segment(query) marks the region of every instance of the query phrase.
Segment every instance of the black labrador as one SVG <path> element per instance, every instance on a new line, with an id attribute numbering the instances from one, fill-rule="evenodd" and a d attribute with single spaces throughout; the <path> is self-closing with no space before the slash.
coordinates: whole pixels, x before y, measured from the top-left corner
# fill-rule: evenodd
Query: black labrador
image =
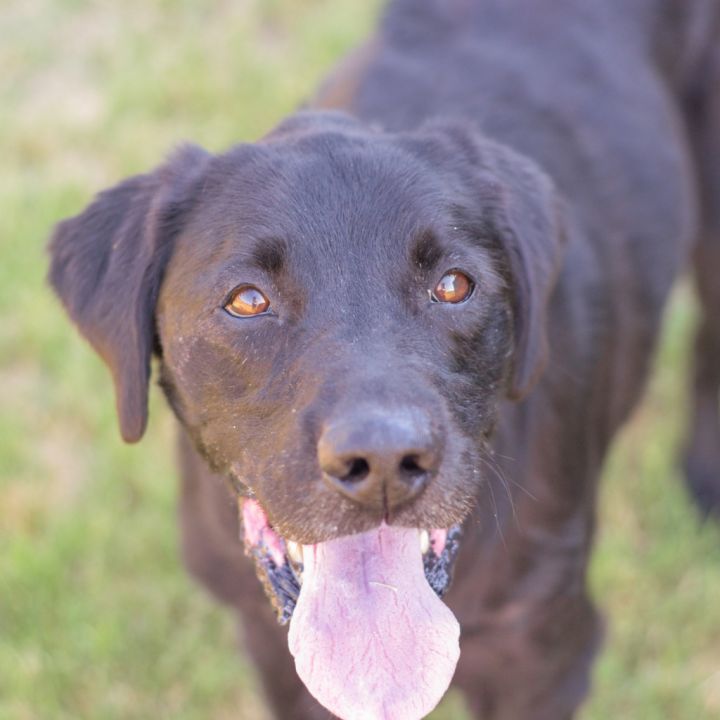
<path id="1" fill-rule="evenodd" d="M 101 194 L 83 213 L 59 224 L 51 243 L 50 279 L 73 320 L 111 368 L 123 438 L 137 442 L 145 429 L 151 357 L 157 357 L 162 387 L 181 425 L 183 551 L 190 569 L 217 597 L 238 609 L 273 710 L 284 720 L 328 717 L 326 708 L 344 719 L 416 720 L 431 711 L 451 681 L 464 690 L 474 716 L 496 720 L 560 720 L 571 718 L 586 694 L 602 627 L 585 586 L 599 475 L 611 439 L 641 397 L 668 292 L 692 256 L 702 304 L 686 465 L 689 486 L 704 513 L 720 513 L 720 3 L 716 0 L 392 0 L 374 37 L 339 66 L 307 108 L 284 121 L 259 143 L 239 145 L 219 157 L 185 146 L 153 173 L 136 176 Z"/>

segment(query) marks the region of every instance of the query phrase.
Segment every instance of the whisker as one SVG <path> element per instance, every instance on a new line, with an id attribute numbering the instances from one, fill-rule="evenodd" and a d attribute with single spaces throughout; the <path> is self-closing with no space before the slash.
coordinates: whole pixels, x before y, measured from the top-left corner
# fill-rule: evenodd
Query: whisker
<path id="1" fill-rule="evenodd" d="M 498 532 L 500 536 L 502 543 L 507 551 L 507 546 L 499 519 L 498 507 L 492 485 L 492 483 L 488 483 L 488 487 L 490 491 L 492 501 L 494 509 L 494 516 Z"/>
<path id="2" fill-rule="evenodd" d="M 506 494 L 510 504 L 514 521 L 517 527 L 518 521 L 514 499 L 510 488 L 500 468 L 489 459 L 481 456 L 481 460 L 487 468 L 489 468 L 495 476 L 500 482 Z M 490 484 L 491 489 L 492 491 L 492 484 Z"/>
<path id="3" fill-rule="evenodd" d="M 495 459 L 497 457 L 508 460 L 513 460 L 513 458 L 493 453 L 493 455 L 481 455 L 481 459 L 485 461 L 488 465 L 498 473 L 503 481 L 511 484 L 526 495 L 535 502 L 539 502 L 539 498 L 522 485 L 510 477 L 505 475 L 500 468 Z"/>

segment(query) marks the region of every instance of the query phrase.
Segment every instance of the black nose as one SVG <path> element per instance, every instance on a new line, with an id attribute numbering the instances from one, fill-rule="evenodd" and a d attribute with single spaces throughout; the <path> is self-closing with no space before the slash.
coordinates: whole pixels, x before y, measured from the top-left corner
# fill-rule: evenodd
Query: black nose
<path id="1" fill-rule="evenodd" d="M 442 456 L 442 447 L 429 418 L 416 409 L 388 410 L 377 408 L 359 408 L 331 421 L 325 428 L 318 443 L 318 459 L 326 482 L 334 489 L 360 504 L 389 512 L 408 502 L 418 495 L 437 471 Z"/>

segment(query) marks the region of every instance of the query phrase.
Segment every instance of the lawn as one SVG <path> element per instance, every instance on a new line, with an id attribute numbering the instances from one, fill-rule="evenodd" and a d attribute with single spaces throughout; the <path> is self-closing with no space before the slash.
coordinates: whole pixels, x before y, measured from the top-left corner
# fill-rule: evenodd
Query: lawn
<path id="1" fill-rule="evenodd" d="M 81 209 L 93 193 L 127 175 L 153 167 L 176 143 L 189 138 L 216 152 L 240 140 L 254 140 L 307 95 L 336 58 L 363 36 L 375 16 L 377 0 L 157 0 L 3 0 L 0 10 L 0 393 L 0 720 L 148 720 L 258 720 L 265 717 L 250 667 L 236 648 L 234 622 L 187 579 L 178 559 L 173 424 L 156 389 L 152 396 L 150 429 L 140 446 L 124 446 L 118 437 L 109 377 L 101 362 L 74 332 L 44 282 L 46 237 L 54 222 Z M 720 717 L 720 530 L 699 524 L 684 494 L 676 464 L 686 411 L 687 350 L 695 314 L 691 291 L 683 284 L 675 295 L 649 395 L 618 443 L 605 473 L 597 550 L 592 567 L 593 591 L 610 618 L 606 649 L 596 669 L 594 693 L 582 720 L 700 720 Z M 450 696 L 433 719 L 456 720 L 464 717 L 459 697 Z"/>

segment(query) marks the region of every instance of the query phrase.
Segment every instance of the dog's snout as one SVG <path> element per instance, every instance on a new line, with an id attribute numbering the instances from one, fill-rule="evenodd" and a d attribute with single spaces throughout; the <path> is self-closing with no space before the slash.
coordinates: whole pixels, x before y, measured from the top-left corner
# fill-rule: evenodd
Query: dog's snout
<path id="1" fill-rule="evenodd" d="M 437 470 L 442 456 L 442 445 L 433 429 L 430 418 L 415 409 L 389 410 L 372 408 L 355 410 L 327 424 L 318 442 L 318 459 L 325 481 L 334 489 L 362 505 L 390 512 L 418 496 Z"/>

